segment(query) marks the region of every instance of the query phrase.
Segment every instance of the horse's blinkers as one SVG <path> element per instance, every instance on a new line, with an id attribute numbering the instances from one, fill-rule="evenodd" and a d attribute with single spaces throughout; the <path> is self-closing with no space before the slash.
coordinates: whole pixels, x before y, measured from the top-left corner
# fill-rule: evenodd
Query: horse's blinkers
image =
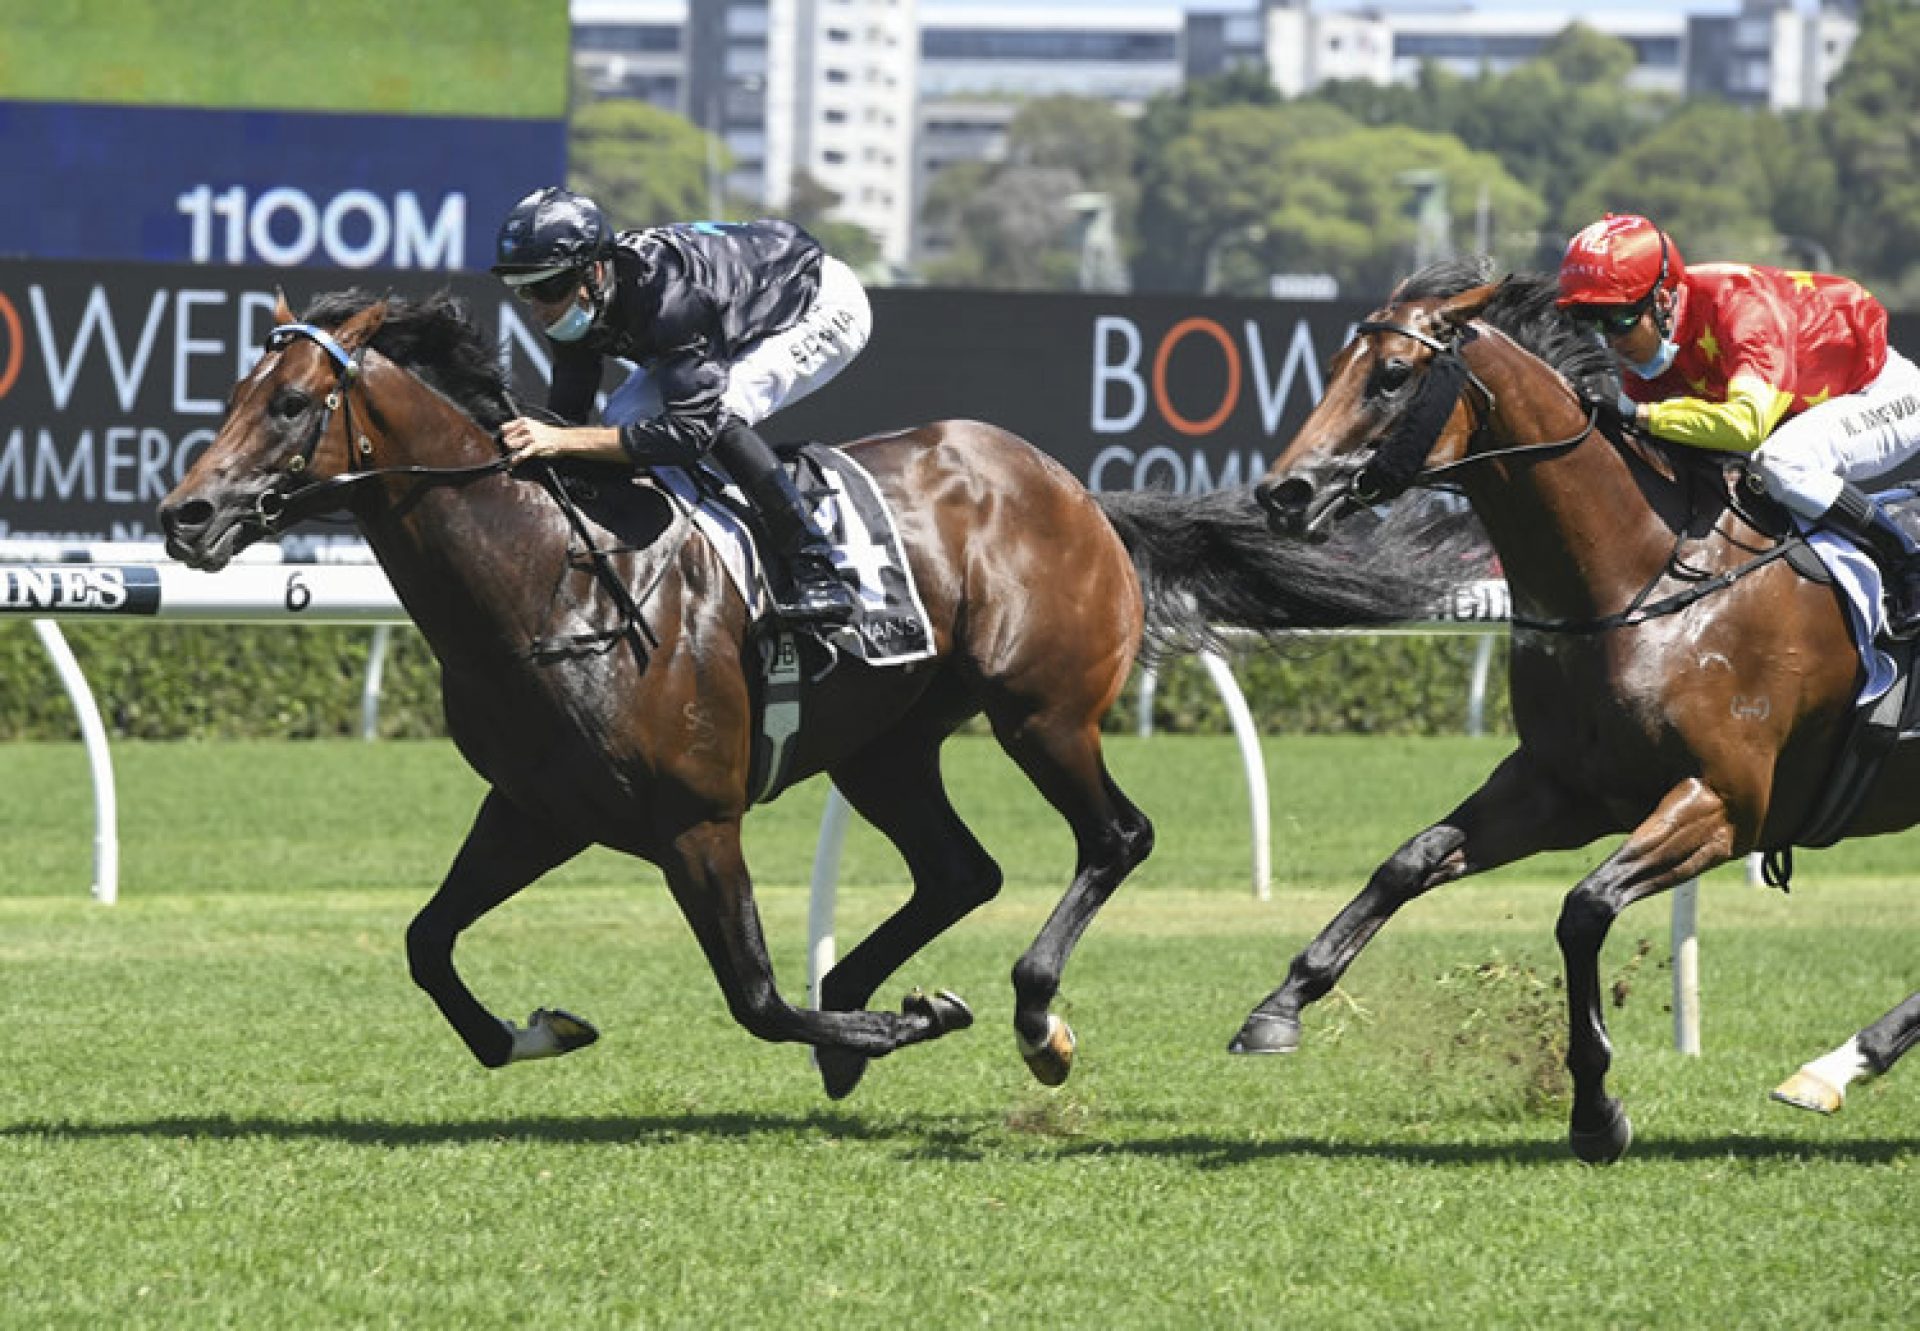
<path id="1" fill-rule="evenodd" d="M 1354 476 L 1350 495 L 1362 504 L 1373 505 L 1397 497 L 1416 482 L 1454 409 L 1470 373 L 1458 351 L 1476 335 L 1470 326 L 1453 342 L 1444 342 L 1401 325 L 1369 320 L 1359 325 L 1357 332 L 1390 332 L 1406 336 L 1435 349 L 1414 397 L 1383 434 L 1370 459 Z"/>

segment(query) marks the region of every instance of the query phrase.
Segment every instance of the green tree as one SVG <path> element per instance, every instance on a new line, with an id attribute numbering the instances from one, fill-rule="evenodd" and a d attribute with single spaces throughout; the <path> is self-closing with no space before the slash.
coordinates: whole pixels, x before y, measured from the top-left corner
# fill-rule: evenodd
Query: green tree
<path id="1" fill-rule="evenodd" d="M 1411 269 L 1417 242 L 1408 173 L 1431 170 L 1445 180 L 1453 245 L 1457 250 L 1473 249 L 1482 199 L 1490 222 L 1487 248 L 1504 269 L 1530 267 L 1546 206 L 1536 193 L 1510 175 L 1492 154 L 1473 151 L 1455 137 L 1399 127 L 1355 128 L 1342 135 L 1298 142 L 1282 159 L 1282 193 L 1264 221 L 1266 263 L 1275 271 L 1331 272 L 1345 291 L 1379 297 Z"/>
<path id="2" fill-rule="evenodd" d="M 1239 102 L 1200 109 L 1181 116 L 1182 130 L 1164 139 L 1155 154 L 1143 159 L 1136 286 L 1160 290 L 1198 290 L 1205 284 L 1211 262 L 1262 228 L 1289 191 L 1287 159 L 1299 143 L 1341 137 L 1358 127 L 1352 118 L 1330 105 L 1310 101 L 1284 104 Z"/>
<path id="3" fill-rule="evenodd" d="M 1347 291 L 1384 294 L 1414 258 L 1415 232 L 1409 170 L 1436 170 L 1446 179 L 1453 236 L 1459 247 L 1471 245 L 1482 191 L 1493 223 L 1493 250 L 1510 264 L 1530 258 L 1545 209 L 1538 196 L 1508 174 L 1491 154 L 1472 152 L 1456 138 L 1394 126 L 1371 128 L 1323 99 L 1273 105 L 1239 104 L 1198 111 L 1143 169 L 1146 191 L 1141 210 L 1142 253 L 1135 274 L 1151 273 L 1163 289 L 1198 290 L 1212 279 L 1217 289 L 1258 295 L 1269 272 L 1331 273 Z"/>
<path id="4" fill-rule="evenodd" d="M 1195 232 L 1188 228 L 1195 217 L 1176 177 L 1190 161 L 1182 157 L 1196 146 L 1192 137 L 1195 119 L 1210 111 L 1229 109 L 1278 109 L 1284 101 L 1262 67 L 1242 65 L 1216 78 L 1197 80 L 1151 99 L 1135 127 L 1137 173 L 1140 193 L 1135 232 L 1133 280 L 1136 290 L 1190 290 L 1199 286 L 1205 263 L 1193 253 Z"/>
<path id="5" fill-rule="evenodd" d="M 1556 33 L 1538 57 L 1502 74 L 1487 72 L 1468 78 L 1427 62 L 1413 85 L 1332 84 L 1314 94 L 1370 125 L 1396 124 L 1455 136 L 1471 149 L 1496 155 L 1507 171 L 1546 202 L 1548 235 L 1540 257 L 1557 257 L 1558 235 L 1584 224 L 1569 202 L 1612 159 L 1663 121 L 1675 108 L 1671 98 L 1623 91 L 1622 85 L 1636 58 L 1628 45 L 1577 22 Z"/>
<path id="6" fill-rule="evenodd" d="M 619 229 L 639 227 L 710 216 L 708 176 L 710 159 L 721 174 L 731 165 L 726 149 L 685 119 L 641 101 L 608 98 L 576 109 L 569 126 L 570 187 L 594 197 Z"/>
<path id="7" fill-rule="evenodd" d="M 1100 192 L 1111 198 L 1117 228 L 1124 238 L 1131 231 L 1137 191 L 1133 176 L 1133 132 L 1128 122 L 1104 102 L 1075 97 L 1048 97 L 1025 104 L 1009 124 L 1006 160 L 998 163 L 963 163 L 941 173 L 929 188 L 921 215 L 951 239 L 951 253 L 929 265 L 926 276 L 937 283 L 1004 288 L 1070 289 L 1078 284 L 1080 263 L 1075 243 L 1075 214 L 1070 201 L 1077 193 Z"/>
<path id="8" fill-rule="evenodd" d="M 1857 41 L 1835 83 L 1825 121 L 1838 175 L 1839 208 L 1838 251 L 1845 266 L 1876 279 L 1876 290 L 1885 298 L 1905 304 L 1920 304 L 1920 165 L 1920 82 L 1913 74 L 1920 65 L 1920 8 L 1893 0 L 1867 0 Z"/>
<path id="9" fill-rule="evenodd" d="M 1641 213 L 1658 221 L 1691 260 L 1770 262 L 1782 257 L 1779 239 L 1771 218 L 1774 184 L 1765 152 L 1776 127 L 1766 128 L 1771 119 L 1721 102 L 1692 102 L 1653 133 L 1615 158 L 1572 198 L 1568 207 L 1574 216 L 1589 222 L 1610 211 Z"/>
<path id="10" fill-rule="evenodd" d="M 818 181 L 807 172 L 802 171 L 795 174 L 785 216 L 805 228 L 818 239 L 827 252 L 858 271 L 870 271 L 880 260 L 880 244 L 872 233 L 859 224 L 835 219 L 830 216 L 832 209 L 838 205 L 841 196 Z"/>

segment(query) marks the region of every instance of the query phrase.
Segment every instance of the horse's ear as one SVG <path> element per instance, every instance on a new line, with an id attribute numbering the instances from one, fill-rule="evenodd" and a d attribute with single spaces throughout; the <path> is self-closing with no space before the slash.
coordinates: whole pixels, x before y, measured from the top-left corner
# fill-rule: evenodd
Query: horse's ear
<path id="1" fill-rule="evenodd" d="M 276 304 L 274 314 L 277 325 L 286 325 L 296 322 L 296 317 L 287 301 L 283 288 L 276 287 Z"/>
<path id="2" fill-rule="evenodd" d="M 356 351 L 370 342 L 382 325 L 388 308 L 387 303 L 384 299 L 371 304 L 341 325 L 335 332 L 336 340 L 349 351 Z"/>
<path id="3" fill-rule="evenodd" d="M 1443 301 L 1435 310 L 1436 316 L 1447 325 L 1457 328 L 1462 327 L 1480 315 L 1502 286 L 1502 282 L 1491 282 L 1464 291 Z"/>

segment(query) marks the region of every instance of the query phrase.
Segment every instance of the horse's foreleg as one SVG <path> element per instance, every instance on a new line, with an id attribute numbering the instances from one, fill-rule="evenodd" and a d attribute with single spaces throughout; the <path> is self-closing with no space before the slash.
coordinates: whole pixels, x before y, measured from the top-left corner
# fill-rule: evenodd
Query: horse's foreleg
<path id="1" fill-rule="evenodd" d="M 964 1006 L 939 999 L 911 998 L 899 1015 L 869 1011 L 829 1012 L 798 1008 L 787 1002 L 778 991 L 747 869 L 741 852 L 737 819 L 722 819 L 697 825 L 675 838 L 674 853 L 663 865 L 669 886 L 703 951 L 736 1021 L 756 1037 L 773 1042 L 800 1042 L 824 1048 L 840 1048 L 870 1058 L 959 1029 L 972 1022 Z"/>
<path id="2" fill-rule="evenodd" d="M 1573 803 L 1547 774 L 1534 766 L 1522 751 L 1509 755 L 1479 789 L 1443 820 L 1413 837 L 1373 873 L 1364 889 L 1293 959 L 1284 983 L 1256 1006 L 1229 1045 L 1230 1053 L 1290 1053 L 1299 1046 L 1301 1011 L 1333 989 L 1367 944 L 1399 908 L 1428 891 L 1462 877 L 1553 848 L 1582 844 L 1603 832 L 1586 809 Z"/>
<path id="3" fill-rule="evenodd" d="M 1920 994 L 1914 994 L 1840 1047 L 1803 1066 L 1771 1094 L 1774 1100 L 1829 1115 L 1842 1107 L 1847 1089 L 1854 1081 L 1883 1074 L 1920 1038 Z"/>
<path id="4" fill-rule="evenodd" d="M 476 920 L 551 869 L 576 855 L 585 843 L 523 813 L 497 791 L 488 794 L 463 845 L 440 888 L 416 916 L 407 930 L 406 943 L 412 978 L 426 992 L 482 1065 L 495 1068 L 517 1059 L 569 1051 L 596 1038 L 592 1028 L 565 1013 L 540 1010 L 523 1031 L 493 1016 L 461 981 L 453 962 L 455 939 Z"/>
<path id="5" fill-rule="evenodd" d="M 1611 1062 L 1611 1048 L 1604 1021 L 1599 964 L 1601 948 L 1615 918 L 1631 903 L 1667 890 L 1732 858 L 1735 836 L 1723 798 L 1695 777 L 1676 786 L 1616 851 L 1567 895 L 1555 930 L 1564 961 L 1570 1022 L 1567 1064 L 1574 1083 L 1569 1141 L 1576 1156 L 1589 1163 L 1610 1163 L 1623 1155 L 1631 1140 L 1631 1124 L 1618 1102 L 1605 1094 L 1605 1078 Z"/>

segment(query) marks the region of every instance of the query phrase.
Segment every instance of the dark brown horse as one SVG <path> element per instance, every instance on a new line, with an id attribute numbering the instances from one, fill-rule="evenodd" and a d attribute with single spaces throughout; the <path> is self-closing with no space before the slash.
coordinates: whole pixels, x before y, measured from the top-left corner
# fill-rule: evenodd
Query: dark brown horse
<path id="1" fill-rule="evenodd" d="M 1604 1087 L 1611 1056 L 1602 1010 L 1598 954 L 1616 916 L 1626 907 L 1753 850 L 1790 847 L 1805 829 L 1844 738 L 1863 671 L 1838 597 L 1772 554 L 1781 544 L 1732 506 L 1721 475 L 1652 441 L 1628 441 L 1588 403 L 1613 403 L 1618 383 L 1609 353 L 1554 311 L 1551 280 L 1522 277 L 1491 285 L 1479 264 L 1453 264 L 1411 278 L 1336 357 L 1325 396 L 1256 490 L 1280 531 L 1327 531 L 1349 510 L 1416 486 L 1451 483 L 1466 494 L 1497 550 L 1513 595 L 1510 692 L 1519 746 L 1463 804 L 1406 843 L 1374 873 L 1364 890 L 1293 962 L 1284 984 L 1255 1009 L 1232 1046 L 1239 1052 L 1283 1052 L 1297 1046 L 1301 1008 L 1324 995 L 1397 908 L 1441 884 L 1536 854 L 1626 832 L 1625 842 L 1567 895 L 1557 926 L 1570 1000 L 1571 1145 L 1582 1160 L 1612 1161 L 1628 1148 L 1631 1124 Z M 1844 831 L 1853 836 L 1895 831 L 1920 821 L 1920 761 L 1903 746 Z"/>
<path id="2" fill-rule="evenodd" d="M 865 1010 L 877 987 L 929 941 L 997 893 L 1002 872 L 948 803 L 938 750 L 958 724 L 984 711 L 1002 747 L 1069 824 L 1079 851 L 1072 886 L 1014 970 L 1016 1035 L 1036 1077 L 1055 1084 L 1068 1075 L 1074 1038 L 1050 1008 L 1070 952 L 1100 906 L 1152 847 L 1152 826 L 1115 785 L 1103 763 L 1099 722 L 1126 683 L 1146 619 L 1169 633 L 1209 620 L 1260 627 L 1368 622 L 1409 613 L 1428 593 L 1405 595 L 1352 551 L 1306 557 L 1276 549 L 1249 494 L 1090 496 L 1063 468 L 1015 436 L 980 422 L 951 421 L 849 445 L 889 498 L 935 638 L 935 658 L 884 670 L 845 660 L 806 688 L 793 779 L 824 771 L 907 860 L 911 897 L 824 978 L 821 1011 L 792 1007 L 777 990 L 741 849 L 758 686 L 754 629 L 713 548 L 658 491 L 613 468 L 590 473 L 570 518 L 545 465 L 515 475 L 502 463 L 494 431 L 516 413 L 489 347 L 446 299 L 414 303 L 348 293 L 322 299 L 299 326 L 283 303 L 263 357 L 235 389 L 220 433 L 160 509 L 171 553 L 198 568 L 219 569 L 245 544 L 323 508 L 349 509 L 441 664 L 449 733 L 491 789 L 445 881 L 407 931 L 411 972 L 483 1065 L 571 1051 L 597 1036 L 584 1021 L 543 1009 L 523 1028 L 494 1017 L 461 982 L 452 961 L 456 938 L 485 913 L 592 843 L 613 847 L 659 865 L 738 1022 L 760 1038 L 816 1045 L 829 1093 L 846 1094 L 871 1058 L 969 1024 L 970 1012 L 950 995 L 912 997 L 900 1013 Z M 616 577 L 596 578 L 586 544 L 608 551 Z"/>

